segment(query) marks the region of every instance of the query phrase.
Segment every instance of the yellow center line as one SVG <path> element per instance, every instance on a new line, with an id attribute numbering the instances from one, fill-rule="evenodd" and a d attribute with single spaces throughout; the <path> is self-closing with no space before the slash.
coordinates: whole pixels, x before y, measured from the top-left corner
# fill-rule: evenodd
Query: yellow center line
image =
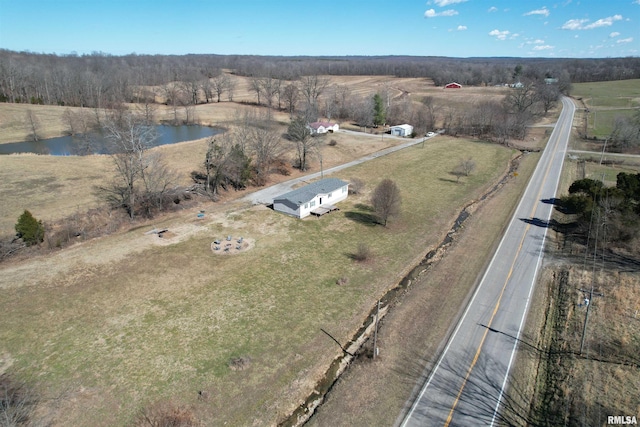
<path id="1" fill-rule="evenodd" d="M 481 340 L 474 357 L 467 372 L 449 413 L 448 417 L 444 426 L 448 427 L 452 420 L 453 415 L 468 380 L 481 352 L 485 340 L 487 336 L 495 316 L 500 306 L 502 298 L 514 269 L 516 260 L 514 257 L 514 261 L 511 266 L 508 275 L 502 288 L 496 305 L 493 311 Z M 526 235 L 530 227 L 528 223 L 518 248 L 518 253 L 522 249 Z"/>
<path id="2" fill-rule="evenodd" d="M 484 343 L 496 314 L 500 306 L 502 298 L 514 269 L 515 264 L 517 260 L 517 256 L 515 256 L 506 279 L 500 293 L 498 300 L 487 325 L 478 348 L 465 376 L 450 411 L 446 421 L 443 427 L 449 427 L 453 417 L 454 412 L 459 402 L 461 396 L 474 367 L 478 360 Z M 521 251 L 526 237 L 531 225 L 527 224 L 518 248 L 518 253 Z M 549 161 L 544 177 L 543 182 L 546 182 L 551 168 L 553 158 Z M 535 199 L 539 200 L 542 192 L 542 186 L 541 186 Z M 534 204 L 530 216 L 534 216 L 537 205 Z M 559 139 L 559 137 L 556 142 L 556 151 Z"/>

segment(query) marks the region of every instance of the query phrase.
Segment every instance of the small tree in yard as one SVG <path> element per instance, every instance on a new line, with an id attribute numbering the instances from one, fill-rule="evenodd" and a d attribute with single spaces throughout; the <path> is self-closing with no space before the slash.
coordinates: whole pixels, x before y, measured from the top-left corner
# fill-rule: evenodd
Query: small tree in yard
<path id="1" fill-rule="evenodd" d="M 291 122 L 288 128 L 287 136 L 294 143 L 297 157 L 297 166 L 301 171 L 305 171 L 308 167 L 308 158 L 314 149 L 316 144 L 316 140 L 312 138 L 311 133 L 307 125 L 307 120 L 301 116 L 296 116 Z"/>
<path id="2" fill-rule="evenodd" d="M 41 221 L 36 220 L 28 210 L 25 210 L 18 220 L 15 226 L 17 237 L 22 239 L 28 247 L 29 246 L 43 242 L 45 229 Z"/>
<path id="3" fill-rule="evenodd" d="M 475 161 L 471 158 L 466 159 L 461 159 L 457 166 L 453 169 L 451 173 L 457 178 L 457 182 L 459 182 L 460 177 L 464 176 L 468 176 L 474 171 L 476 166 Z"/>
<path id="4" fill-rule="evenodd" d="M 371 203 L 376 214 L 385 227 L 389 218 L 399 215 L 401 203 L 401 198 L 400 191 L 395 182 L 389 179 L 384 179 L 375 189 L 372 196 Z"/>

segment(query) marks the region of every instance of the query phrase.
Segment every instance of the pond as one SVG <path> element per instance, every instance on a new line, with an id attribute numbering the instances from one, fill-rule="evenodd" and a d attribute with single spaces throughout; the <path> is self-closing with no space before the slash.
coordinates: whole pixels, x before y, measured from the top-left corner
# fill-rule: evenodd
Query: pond
<path id="1" fill-rule="evenodd" d="M 28 153 L 45 154 L 57 156 L 100 154 L 108 154 L 109 141 L 101 134 L 92 134 L 87 136 L 66 136 L 42 140 L 0 144 L 0 154 Z M 195 125 L 172 126 L 164 125 L 156 125 L 157 138 L 151 146 L 158 146 L 199 139 L 219 134 L 223 131 L 217 128 Z"/>

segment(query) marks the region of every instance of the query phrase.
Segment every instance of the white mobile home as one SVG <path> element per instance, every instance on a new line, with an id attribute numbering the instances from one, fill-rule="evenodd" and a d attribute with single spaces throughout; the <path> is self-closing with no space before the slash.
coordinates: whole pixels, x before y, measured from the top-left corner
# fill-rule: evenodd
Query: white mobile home
<path id="1" fill-rule="evenodd" d="M 274 199 L 273 209 L 280 212 L 300 218 L 303 218 L 312 214 L 319 215 L 338 209 L 334 204 L 347 198 L 348 194 L 348 183 L 336 178 L 326 178 L 284 194 Z"/>

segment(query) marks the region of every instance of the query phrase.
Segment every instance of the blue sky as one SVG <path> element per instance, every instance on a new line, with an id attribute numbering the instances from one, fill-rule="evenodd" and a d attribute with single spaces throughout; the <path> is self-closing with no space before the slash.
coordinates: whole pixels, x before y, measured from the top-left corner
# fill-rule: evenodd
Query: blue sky
<path id="1" fill-rule="evenodd" d="M 198 53 L 276 55 L 402 55 L 468 57 L 511 56 L 524 57 L 615 57 L 640 55 L 640 0 L 494 0 L 327 0 L 321 1 L 293 0 L 0 0 L 0 48 L 41 53 L 82 54 L 98 51 L 116 55 L 130 54 L 177 54 Z"/>

